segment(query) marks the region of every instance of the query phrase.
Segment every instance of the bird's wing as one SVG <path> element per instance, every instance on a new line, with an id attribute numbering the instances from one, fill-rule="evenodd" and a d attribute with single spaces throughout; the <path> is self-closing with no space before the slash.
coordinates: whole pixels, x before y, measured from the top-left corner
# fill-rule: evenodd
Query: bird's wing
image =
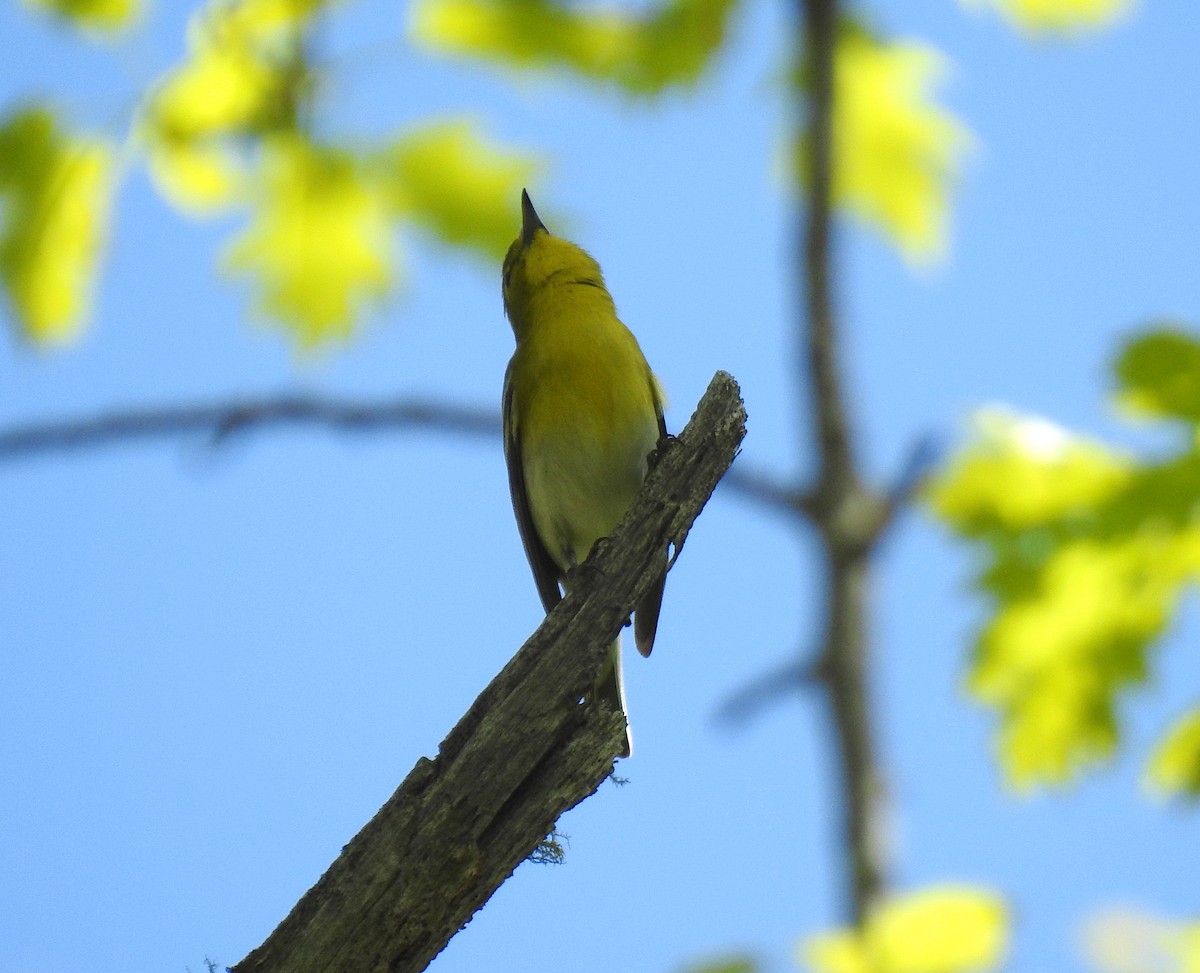
<path id="1" fill-rule="evenodd" d="M 521 454 L 520 431 L 513 415 L 512 364 L 511 361 L 505 375 L 503 399 L 504 448 L 512 502 L 522 541 L 545 610 L 548 614 L 563 598 L 558 583 L 560 572 L 538 534 L 531 513 L 525 481 Z"/>
<path id="2" fill-rule="evenodd" d="M 634 616 L 634 627 L 635 643 L 640 654 L 648 657 L 652 650 L 657 628 L 666 578 L 666 551 L 662 551 L 663 570 L 641 601 L 636 606 Z M 657 384 L 652 377 L 652 392 L 656 408 L 660 443 L 668 436 Z"/>

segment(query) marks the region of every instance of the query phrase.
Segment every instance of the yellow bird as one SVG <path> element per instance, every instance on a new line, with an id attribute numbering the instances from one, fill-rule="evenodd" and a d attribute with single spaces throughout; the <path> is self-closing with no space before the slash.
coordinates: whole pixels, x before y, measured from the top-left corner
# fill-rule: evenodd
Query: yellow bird
<path id="1" fill-rule="evenodd" d="M 512 500 L 523 544 L 547 614 L 559 603 L 571 569 L 584 561 L 597 540 L 610 534 L 629 508 L 646 474 L 648 455 L 666 434 L 661 392 L 635 337 L 619 319 L 597 262 L 581 248 L 549 233 L 523 191 L 521 232 L 504 257 L 502 290 L 505 311 L 516 337 L 516 349 L 506 371 L 503 398 L 504 445 Z M 637 649 L 646 657 L 653 647 L 665 580 L 667 554 L 663 553 L 663 573 L 635 610 L 634 629 Z M 595 690 L 626 713 L 619 639 L 613 644 L 610 662 Z M 631 753 L 632 743 L 628 730 L 623 757 Z"/>

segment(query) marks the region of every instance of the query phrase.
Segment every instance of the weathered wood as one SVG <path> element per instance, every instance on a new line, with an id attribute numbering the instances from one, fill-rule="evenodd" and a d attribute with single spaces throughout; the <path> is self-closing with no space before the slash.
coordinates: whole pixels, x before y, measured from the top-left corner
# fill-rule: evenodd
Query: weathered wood
<path id="1" fill-rule="evenodd" d="M 560 815 L 593 793 L 613 769 L 613 760 L 624 744 L 623 717 L 600 700 L 582 700 L 596 680 L 610 643 L 626 622 L 633 606 L 653 582 L 662 550 L 670 544 L 678 554 L 693 522 L 735 456 L 745 432 L 745 413 L 735 381 L 718 371 L 684 432 L 662 446 L 638 499 L 614 534 L 596 547 L 569 594 L 482 693 L 443 742 L 435 759 L 422 758 L 397 790 L 263 944 L 233 968 L 238 973 L 414 973 L 424 968 L 553 828 Z"/>

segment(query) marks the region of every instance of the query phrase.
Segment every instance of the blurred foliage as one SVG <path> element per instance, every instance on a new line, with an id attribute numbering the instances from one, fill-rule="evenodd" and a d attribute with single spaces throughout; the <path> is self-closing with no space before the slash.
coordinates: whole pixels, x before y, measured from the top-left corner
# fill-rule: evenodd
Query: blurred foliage
<path id="1" fill-rule="evenodd" d="M 250 222 L 226 250 L 225 269 L 251 281 L 259 313 L 282 324 L 304 349 L 349 338 L 370 307 L 391 292 L 400 276 L 394 230 L 398 222 L 414 222 L 449 243 L 500 259 L 519 221 L 519 191 L 538 171 L 532 157 L 490 146 L 469 123 L 436 123 L 395 133 L 380 144 L 325 145 L 308 134 L 307 116 L 319 74 L 307 61 L 307 39 L 315 17 L 332 4 L 327 0 L 243 0 L 210 3 L 190 20 L 187 58 L 157 84 L 146 100 L 137 130 L 152 174 L 162 193 L 187 214 L 206 215 L 233 208 L 250 212 Z"/>
<path id="2" fill-rule="evenodd" d="M 329 339 L 348 337 L 368 298 L 383 296 L 391 285 L 390 221 L 384 198 L 365 180 L 360 163 L 352 154 L 338 149 L 319 147 L 300 137 L 281 135 L 263 144 L 263 179 L 258 183 L 253 220 L 227 251 L 227 267 L 254 277 L 259 293 L 258 310 L 291 326 L 301 346 L 311 347 Z"/>
<path id="3" fill-rule="evenodd" d="M 28 6 L 51 13 L 82 29 L 110 32 L 129 26 L 139 13 L 142 5 L 140 0 L 23 0 Z"/>
<path id="4" fill-rule="evenodd" d="M 933 102 L 931 90 L 944 72 L 943 58 L 929 46 L 906 42 L 881 42 L 857 25 L 849 24 L 841 31 L 835 60 L 834 171 L 833 195 L 835 204 L 885 233 L 911 262 L 921 264 L 939 256 L 945 250 L 950 193 L 957 179 L 963 153 L 971 141 L 965 126 Z M 803 138 L 798 160 L 804 159 Z M 805 172 L 802 164 L 799 169 L 802 183 Z"/>
<path id="5" fill-rule="evenodd" d="M 1151 916 L 1128 908 L 1114 908 L 1099 913 L 1091 917 L 1084 926 L 1082 938 L 1085 951 L 1093 967 L 1101 973 L 1200 973 L 1200 922 L 1169 920 Z"/>
<path id="6" fill-rule="evenodd" d="M 114 161 L 112 149 L 104 142 L 65 135 L 50 109 L 41 106 L 18 109 L 9 119 L 0 121 L 0 202 L 3 218 L 0 222 L 0 275 L 24 337 L 37 342 L 61 344 L 76 336 L 85 318 L 105 237 L 113 192 Z"/>
<path id="7" fill-rule="evenodd" d="M 1134 0 L 959 0 L 963 5 L 972 8 L 992 7 L 1018 28 L 1033 34 L 1048 33 L 1070 33 L 1105 27 L 1130 10 Z"/>
<path id="8" fill-rule="evenodd" d="M 1200 796 L 1200 706 L 1180 718 L 1168 731 L 1152 758 L 1147 770 L 1147 781 L 1153 789 L 1168 795 L 1181 794 L 1194 799 Z M 1197 956 L 1197 971 L 1200 973 L 1200 952 Z"/>
<path id="9" fill-rule="evenodd" d="M 757 959 L 748 955 L 726 955 L 695 964 L 686 966 L 682 973 L 757 973 L 764 967 Z"/>
<path id="10" fill-rule="evenodd" d="M 1135 458 L 1037 419 L 991 410 L 978 417 L 975 437 L 933 483 L 928 496 L 935 513 L 975 547 L 984 561 L 977 583 L 993 606 L 978 641 L 969 680 L 971 691 L 1000 713 L 999 752 L 1008 775 L 1018 786 L 1070 780 L 1079 770 L 1109 757 L 1119 741 L 1118 701 L 1121 691 L 1147 680 L 1152 646 L 1168 625 L 1186 586 L 1200 578 L 1200 457 L 1194 383 L 1200 382 L 1199 336 L 1169 325 L 1130 340 L 1116 363 L 1117 399 L 1143 416 L 1171 419 L 1183 430 L 1178 450 L 1165 457 Z M 1193 713 L 1174 730 L 1151 761 L 1150 778 L 1162 791 L 1196 793 L 1200 774 L 1200 747 Z"/>
<path id="11" fill-rule="evenodd" d="M 817 973 L 963 973 L 993 969 L 1003 962 L 1007 949 L 1009 920 L 1005 901 L 988 890 L 971 886 L 947 884 L 893 897 L 872 911 L 859 928 L 847 928 L 811 937 L 801 946 L 800 961 Z"/>
<path id="12" fill-rule="evenodd" d="M 268 318 L 285 322 L 303 348 L 349 337 L 369 305 L 393 289 L 396 264 L 393 228 L 397 218 L 418 224 L 448 242 L 498 260 L 512 239 L 520 190 L 537 168 L 529 158 L 501 152 L 484 142 L 467 122 L 416 129 L 382 149 L 358 153 L 339 147 L 320 146 L 294 131 L 263 138 L 257 179 L 252 185 L 252 221 L 227 250 L 225 266 L 234 273 L 248 276 L 258 292 L 257 310 Z"/>
<path id="13" fill-rule="evenodd" d="M 509 153 L 483 141 L 468 121 L 439 124 L 405 134 L 380 153 L 375 162 L 388 190 L 389 202 L 395 212 L 420 225 L 451 244 L 473 249 L 489 259 L 503 254 L 515 235 L 515 204 L 521 188 L 533 179 L 539 167 L 529 156 Z"/>
<path id="14" fill-rule="evenodd" d="M 250 222 L 226 250 L 225 269 L 251 280 L 258 311 L 275 320 L 303 348 L 349 339 L 364 315 L 402 280 L 394 229 L 411 222 L 450 244 L 498 259 L 518 222 L 518 192 L 538 171 L 534 158 L 487 144 L 469 122 L 409 123 L 367 145 L 347 139 L 335 144 L 312 138 L 317 93 L 330 68 L 311 59 L 311 31 L 340 5 L 332 0 L 208 0 L 190 17 L 185 57 L 145 92 L 133 126 L 135 145 L 161 194 L 185 215 L 246 214 Z M 950 198 L 969 139 L 965 126 L 934 103 L 931 92 L 945 71 L 939 53 L 919 43 L 887 41 L 848 24 L 836 51 L 835 203 L 884 233 L 913 264 L 934 259 L 945 250 Z M 643 97 L 697 83 L 729 42 L 735 0 L 650 0 L 645 5 L 580 4 L 566 0 L 417 0 L 411 7 L 411 36 L 419 46 L 527 70 L 559 71 Z M 82 332 L 98 254 L 107 229 L 115 170 L 110 149 L 96 139 L 66 138 L 39 108 L 40 126 L 23 109 L 0 121 L 10 148 L 4 165 L 3 277 L 19 332 L 35 341 L 63 343 Z M 1127 6 L 1120 0 L 961 0 L 995 7 L 1024 29 L 1061 31 L 1108 22 Z M 142 0 L 24 0 L 88 32 L 111 31 L 137 20 Z"/>
<path id="15" fill-rule="evenodd" d="M 210 3 L 193 16 L 188 26 L 188 58 L 156 85 L 145 104 L 140 132 L 147 148 L 151 170 L 161 190 L 179 207 L 202 212 L 228 204 L 245 188 L 236 150 L 246 145 L 245 137 L 296 129 L 298 110 L 311 82 L 303 54 L 304 35 L 312 17 L 323 4 L 320 0 L 245 0 L 239 3 Z"/>
<path id="16" fill-rule="evenodd" d="M 673 85 L 695 83 L 724 41 L 734 0 L 667 0 L 639 14 L 615 8 L 584 8 L 554 0 L 417 0 L 412 13 L 412 31 L 420 42 L 437 51 L 479 58 L 520 68 L 566 68 L 588 79 L 613 83 L 632 93 L 642 95 L 656 94 Z"/>
<path id="17" fill-rule="evenodd" d="M 1180 419 L 1192 425 L 1200 424 L 1200 348 L 1193 336 L 1181 327 L 1168 327 L 1145 336 L 1128 347 L 1116 366 L 1120 388 L 1119 403 L 1132 414 L 1142 417 Z"/>
<path id="18" fill-rule="evenodd" d="M 280 323 L 302 348 L 349 338 L 368 309 L 392 290 L 400 276 L 394 230 L 401 221 L 415 223 L 447 242 L 499 261 L 519 221 L 519 193 L 539 169 L 533 157 L 490 146 L 468 122 L 412 125 L 371 144 L 327 145 L 310 135 L 309 116 L 320 71 L 308 63 L 308 38 L 317 17 L 335 4 L 330 0 L 209 0 L 189 21 L 186 57 L 147 91 L 134 124 L 138 147 L 161 194 L 188 216 L 205 216 L 232 210 L 250 219 L 227 248 L 223 265 L 232 275 L 250 279 L 259 312 Z M 97 262 L 107 228 L 116 173 L 112 150 L 102 141 L 66 136 L 48 108 L 18 109 L 0 123 L 0 270 L 19 333 L 39 343 L 65 343 L 79 335 L 87 315 Z M 85 27 L 118 26 L 139 9 L 131 0 L 62 0 L 38 4 Z"/>

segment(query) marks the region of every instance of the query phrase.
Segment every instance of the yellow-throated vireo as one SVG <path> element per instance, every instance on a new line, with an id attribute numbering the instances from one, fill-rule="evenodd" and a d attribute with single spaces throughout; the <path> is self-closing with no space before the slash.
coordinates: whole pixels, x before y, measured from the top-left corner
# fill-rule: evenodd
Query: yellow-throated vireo
<path id="1" fill-rule="evenodd" d="M 521 232 L 509 249 L 503 264 L 503 302 L 516 339 L 516 348 L 506 371 L 503 396 L 504 441 L 511 496 L 524 548 L 547 614 L 560 600 L 571 569 L 585 560 L 596 541 L 612 532 L 630 506 L 645 476 L 649 454 L 666 433 L 661 392 L 635 337 L 619 319 L 597 262 L 581 248 L 549 233 L 523 190 Z M 665 580 L 667 554 L 663 551 L 663 572 L 634 611 L 634 630 L 637 649 L 647 657 L 653 646 Z M 626 713 L 619 638 L 595 691 Z M 631 754 L 632 742 L 627 732 L 623 757 Z"/>

